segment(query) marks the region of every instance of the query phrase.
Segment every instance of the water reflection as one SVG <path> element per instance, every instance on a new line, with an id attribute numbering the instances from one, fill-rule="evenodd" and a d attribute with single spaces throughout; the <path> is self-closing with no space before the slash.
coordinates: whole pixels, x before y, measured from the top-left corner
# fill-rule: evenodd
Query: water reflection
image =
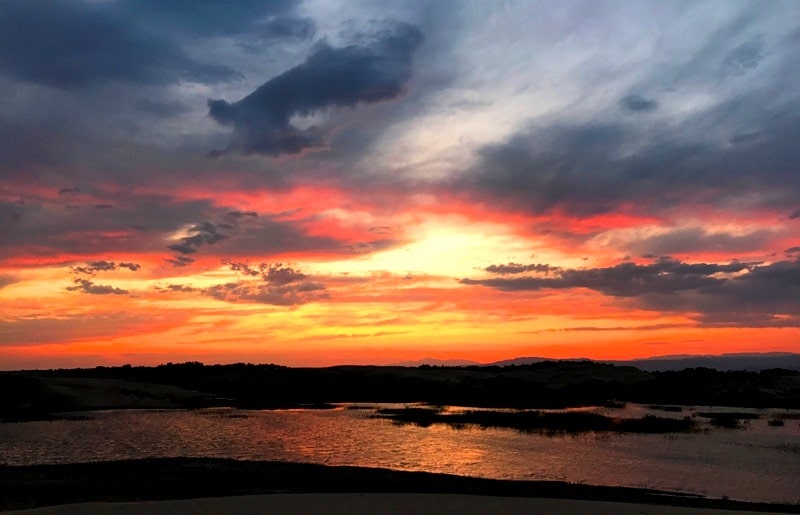
<path id="1" fill-rule="evenodd" d="M 0 424 L 0 464 L 60 463 L 150 457 L 223 457 L 241 459 L 302 461 L 336 465 L 374 466 L 405 470 L 421 470 L 490 478 L 563 480 L 590 484 L 636 486 L 697 493 L 711 496 L 750 500 L 798 502 L 800 495 L 800 429 L 796 412 L 762 412 L 742 430 L 714 428 L 705 421 L 705 433 L 666 435 L 585 433 L 571 436 L 548 436 L 525 434 L 513 430 L 468 428 L 456 430 L 440 424 L 424 428 L 372 418 L 371 409 L 253 411 L 210 409 L 194 411 L 124 411 L 91 413 L 88 420 L 37 422 Z M 625 408 L 593 408 L 610 416 L 638 417 L 648 415 L 684 417 L 688 412 L 667 412 L 631 404 Z M 785 415 L 786 425 L 770 427 L 767 421 Z"/>

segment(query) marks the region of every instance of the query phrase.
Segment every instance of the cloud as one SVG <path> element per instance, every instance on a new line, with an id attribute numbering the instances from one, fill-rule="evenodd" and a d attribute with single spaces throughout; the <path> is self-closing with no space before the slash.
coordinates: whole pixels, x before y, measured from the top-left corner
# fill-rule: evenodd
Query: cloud
<path id="1" fill-rule="evenodd" d="M 0 275 L 0 289 L 4 288 L 19 281 L 20 280 L 16 277 L 9 275 Z"/>
<path id="2" fill-rule="evenodd" d="M 247 32 L 268 30 L 272 23 L 283 24 L 291 28 L 291 21 L 296 19 L 287 15 L 301 2 L 297 0 L 238 0 L 234 2 L 222 0 L 200 0 L 189 2 L 165 2 L 158 0 L 123 0 L 118 2 L 118 8 L 128 16 L 135 18 L 155 30 L 182 32 L 197 36 L 211 37 L 237 35 Z M 289 28 L 273 29 L 272 37 L 290 37 L 295 36 Z"/>
<path id="3" fill-rule="evenodd" d="M 259 34 L 268 39 L 292 39 L 305 40 L 313 37 L 316 30 L 316 25 L 312 19 L 306 18 L 282 16 L 278 16 L 271 19 L 259 27 Z"/>
<path id="4" fill-rule="evenodd" d="M 165 262 L 169 263 L 176 267 L 185 267 L 195 262 L 195 260 L 186 256 L 179 255 L 172 258 L 165 258 Z"/>
<path id="5" fill-rule="evenodd" d="M 551 266 L 546 264 L 531 264 L 525 265 L 517 263 L 510 263 L 503 265 L 491 265 L 485 268 L 484 270 L 492 274 L 506 275 L 511 274 L 516 274 L 528 272 L 537 272 L 546 274 L 560 270 L 560 268 Z"/>
<path id="6" fill-rule="evenodd" d="M 229 230 L 230 226 L 225 224 L 216 224 L 206 221 L 193 226 L 188 230 L 194 234 L 181 238 L 181 243 L 168 245 L 168 248 L 182 254 L 189 254 L 196 253 L 199 247 L 206 245 L 212 245 L 229 237 L 220 232 L 220 228 Z"/>
<path id="7" fill-rule="evenodd" d="M 215 285 L 201 290 L 202 295 L 229 302 L 244 302 L 286 306 L 298 305 L 330 298 L 324 285 L 320 282 L 310 280 L 307 275 L 289 266 L 278 263 L 261 263 L 255 268 L 243 263 L 229 263 L 230 268 L 248 277 L 261 275 L 261 281 L 246 280 Z"/>
<path id="8" fill-rule="evenodd" d="M 239 75 L 228 66 L 199 63 L 192 59 L 171 39 L 132 23 L 118 11 L 114 4 L 82 2 L 61 0 L 45 1 L 32 0 L 23 2 L 3 1 L 0 5 L 0 65 L 6 72 L 24 80 L 59 88 L 84 87 L 105 81 L 120 81 L 148 84 L 176 83 L 182 80 L 210 83 L 233 80 Z"/>
<path id="9" fill-rule="evenodd" d="M 631 111 L 638 112 L 647 112 L 652 111 L 658 108 L 658 102 L 638 95 L 629 95 L 622 98 L 620 101 L 621 106 Z"/>
<path id="10" fill-rule="evenodd" d="M 128 291 L 119 288 L 106 285 L 99 285 L 89 280 L 78 278 L 74 280 L 75 285 L 65 288 L 69 291 L 77 291 L 88 294 L 97 295 L 113 294 L 118 295 L 130 293 Z"/>
<path id="11" fill-rule="evenodd" d="M 260 267 L 262 272 L 262 276 L 266 282 L 272 285 L 283 286 L 292 283 L 299 282 L 305 280 L 308 276 L 290 267 L 284 266 L 281 262 Z"/>
<path id="12" fill-rule="evenodd" d="M 761 37 L 742 43 L 728 53 L 723 62 L 736 73 L 741 74 L 746 73 L 751 70 L 755 69 L 764 58 L 763 51 L 763 41 Z"/>
<path id="13" fill-rule="evenodd" d="M 790 219 L 796 219 L 800 218 L 800 209 L 797 209 L 793 211 L 789 216 Z"/>
<path id="14" fill-rule="evenodd" d="M 363 43 L 335 49 L 323 39 L 305 62 L 269 80 L 245 98 L 233 103 L 222 100 L 210 100 L 208 104 L 210 117 L 222 125 L 233 127 L 233 141 L 226 149 L 211 153 L 217 155 L 234 151 L 273 156 L 284 154 L 297 154 L 307 149 L 320 148 L 323 144 L 323 134 L 314 126 L 302 130 L 291 123 L 292 116 L 309 116 L 333 107 L 353 107 L 360 103 L 372 103 L 392 100 L 401 95 L 410 76 L 412 55 L 422 40 L 422 33 L 415 27 L 401 22 L 393 22 Z"/>
<path id="15" fill-rule="evenodd" d="M 234 210 L 227 213 L 227 216 L 236 220 L 247 217 L 257 218 L 258 214 L 254 211 L 238 211 Z"/>
<path id="16" fill-rule="evenodd" d="M 797 34 L 774 15 L 781 10 L 732 9 L 725 21 L 716 23 L 714 29 L 682 42 L 683 56 L 676 50 L 655 51 L 647 60 L 629 63 L 624 76 L 591 67 L 593 84 L 580 82 L 583 77 L 570 76 L 584 96 L 566 98 L 571 101 L 520 123 L 517 130 L 476 150 L 477 161 L 467 170 L 442 186 L 449 191 L 465 191 L 471 200 L 536 214 L 559 212 L 578 216 L 625 211 L 656 216 L 681 204 L 741 211 L 759 208 L 792 210 L 800 203 L 800 176 L 795 163 L 800 162 L 800 94 L 785 85 L 797 82 L 800 63 Z M 621 110 L 648 116 L 622 116 Z M 769 40 L 757 35 L 768 31 L 773 27 Z M 747 76 L 731 72 L 733 66 Z"/>
<path id="17" fill-rule="evenodd" d="M 87 266 L 75 267 L 72 269 L 75 273 L 88 274 L 93 274 L 100 271 L 111 271 L 116 269 L 116 264 L 112 261 L 108 261 L 102 260 L 100 261 L 91 262 L 86 265 Z"/>
<path id="18" fill-rule="evenodd" d="M 526 277 L 479 279 L 461 279 L 461 285 L 480 285 L 507 292 L 584 288 L 617 298 L 633 300 L 641 309 L 695 313 L 699 321 L 710 324 L 737 324 L 737 319 L 744 326 L 760 321 L 762 325 L 800 325 L 800 260 L 777 262 L 765 265 L 754 263 L 732 262 L 727 264 L 685 263 L 667 258 L 662 258 L 650 264 L 640 265 L 628 262 L 607 268 L 562 269 L 552 277 Z"/>
<path id="19" fill-rule="evenodd" d="M 131 271 L 136 271 L 140 269 L 142 265 L 130 262 L 124 262 L 117 264 L 113 261 L 100 260 L 100 261 L 89 262 L 85 266 L 73 267 L 72 269 L 73 273 L 92 275 L 97 272 L 106 271 L 112 271 L 121 268 L 126 268 Z"/>
<path id="20" fill-rule="evenodd" d="M 748 196 L 762 207 L 796 206 L 800 199 L 800 176 L 795 173 L 800 154 L 796 141 L 800 136 L 800 108 L 787 106 L 783 113 L 765 113 L 757 119 L 737 122 L 742 110 L 763 109 L 754 98 L 720 106 L 704 112 L 675 130 L 640 126 L 608 120 L 574 123 L 555 122 L 545 126 L 533 126 L 519 132 L 503 143 L 484 146 L 479 152 L 479 160 L 468 175 L 447 185 L 448 190 L 465 191 L 477 200 L 492 202 L 538 214 L 558 210 L 577 215 L 617 212 L 622 204 L 642 214 L 655 214 L 679 204 L 708 204 L 726 207 Z M 757 146 L 749 143 L 730 144 L 730 136 L 736 132 L 736 124 L 757 124 L 760 139 Z"/>
<path id="21" fill-rule="evenodd" d="M 634 254 L 670 255 L 708 251 L 725 252 L 734 254 L 761 250 L 767 247 L 773 235 L 771 231 L 763 229 L 744 234 L 732 234 L 725 232 L 708 231 L 700 227 L 680 227 L 660 234 L 634 239 L 630 241 L 615 241 L 614 237 L 611 242 L 615 247 L 620 247 Z"/>
<path id="22" fill-rule="evenodd" d="M 529 277 L 506 279 L 491 279 L 481 280 L 461 279 L 462 284 L 479 284 L 507 291 L 526 290 L 582 288 L 592 289 L 607 295 L 618 297 L 634 297 L 653 293 L 666 294 L 709 287 L 721 281 L 713 274 L 741 272 L 755 266 L 747 263 L 733 263 L 725 265 L 707 264 L 688 264 L 665 258 L 648 265 L 639 265 L 627 262 L 612 267 L 591 269 L 562 269 L 553 277 Z"/>

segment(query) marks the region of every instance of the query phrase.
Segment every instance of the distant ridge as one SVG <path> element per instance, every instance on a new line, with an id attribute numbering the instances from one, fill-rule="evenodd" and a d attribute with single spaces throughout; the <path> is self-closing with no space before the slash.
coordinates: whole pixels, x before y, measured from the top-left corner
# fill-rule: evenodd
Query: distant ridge
<path id="1" fill-rule="evenodd" d="M 731 370 L 740 370 L 755 371 L 778 368 L 800 371 L 800 354 L 774 352 L 770 353 L 733 353 L 718 355 L 672 355 L 630 360 L 588 360 L 598 362 L 618 365 L 633 366 L 645 371 L 672 371 L 692 368 L 703 367 L 726 371 Z M 589 358 L 575 358 L 559 360 L 541 357 L 520 357 L 512 359 L 489 363 L 485 365 L 494 366 L 524 365 L 546 361 L 581 361 Z"/>
<path id="2" fill-rule="evenodd" d="M 419 360 L 406 361 L 388 364 L 387 366 L 418 367 L 423 365 L 436 366 L 447 366 L 451 367 L 466 366 L 480 366 L 485 364 L 474 361 L 463 359 L 440 359 L 427 357 Z"/>

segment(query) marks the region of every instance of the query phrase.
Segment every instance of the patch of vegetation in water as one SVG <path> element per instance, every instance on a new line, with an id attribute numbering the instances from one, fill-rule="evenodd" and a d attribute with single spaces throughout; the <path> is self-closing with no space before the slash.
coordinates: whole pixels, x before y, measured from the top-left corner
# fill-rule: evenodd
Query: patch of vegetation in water
<path id="1" fill-rule="evenodd" d="M 663 405 L 648 405 L 646 406 L 648 409 L 667 412 L 674 412 L 678 413 L 683 412 L 683 406 Z"/>
<path id="2" fill-rule="evenodd" d="M 740 429 L 744 428 L 744 423 L 748 422 L 751 420 L 760 418 L 760 415 L 747 412 L 698 412 L 697 416 L 709 419 L 710 424 L 714 426 L 729 429 Z"/>
<path id="3" fill-rule="evenodd" d="M 592 432 L 646 433 L 664 433 L 687 432 L 696 430 L 696 421 L 690 418 L 678 419 L 658 417 L 651 415 L 640 418 L 613 418 L 598 413 L 584 412 L 499 411 L 489 410 L 462 411 L 451 413 L 441 409 L 418 407 L 377 409 L 376 417 L 390 420 L 400 424 L 412 424 L 423 427 L 428 427 L 434 424 L 446 424 L 456 429 L 472 426 L 484 428 L 506 428 L 520 431 L 553 435 Z"/>

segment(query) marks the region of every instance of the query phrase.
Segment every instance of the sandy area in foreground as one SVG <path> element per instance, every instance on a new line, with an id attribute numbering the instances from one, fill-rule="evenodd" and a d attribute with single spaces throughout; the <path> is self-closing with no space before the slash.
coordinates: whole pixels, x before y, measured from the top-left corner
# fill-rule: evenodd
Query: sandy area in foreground
<path id="1" fill-rule="evenodd" d="M 269 513 L 304 514 L 429 514 L 433 515 L 448 514 L 478 513 L 579 515 L 586 514 L 613 515 L 651 514 L 676 515 L 724 515 L 757 513 L 750 512 L 611 502 L 555 499 L 478 496 L 447 494 L 278 494 L 130 503 L 84 503 L 17 511 L 7 513 L 54 515 L 65 515 L 89 513 L 93 515 L 138 515 L 142 514 L 161 515 L 191 514 L 195 515 L 227 514 L 249 515 Z"/>

